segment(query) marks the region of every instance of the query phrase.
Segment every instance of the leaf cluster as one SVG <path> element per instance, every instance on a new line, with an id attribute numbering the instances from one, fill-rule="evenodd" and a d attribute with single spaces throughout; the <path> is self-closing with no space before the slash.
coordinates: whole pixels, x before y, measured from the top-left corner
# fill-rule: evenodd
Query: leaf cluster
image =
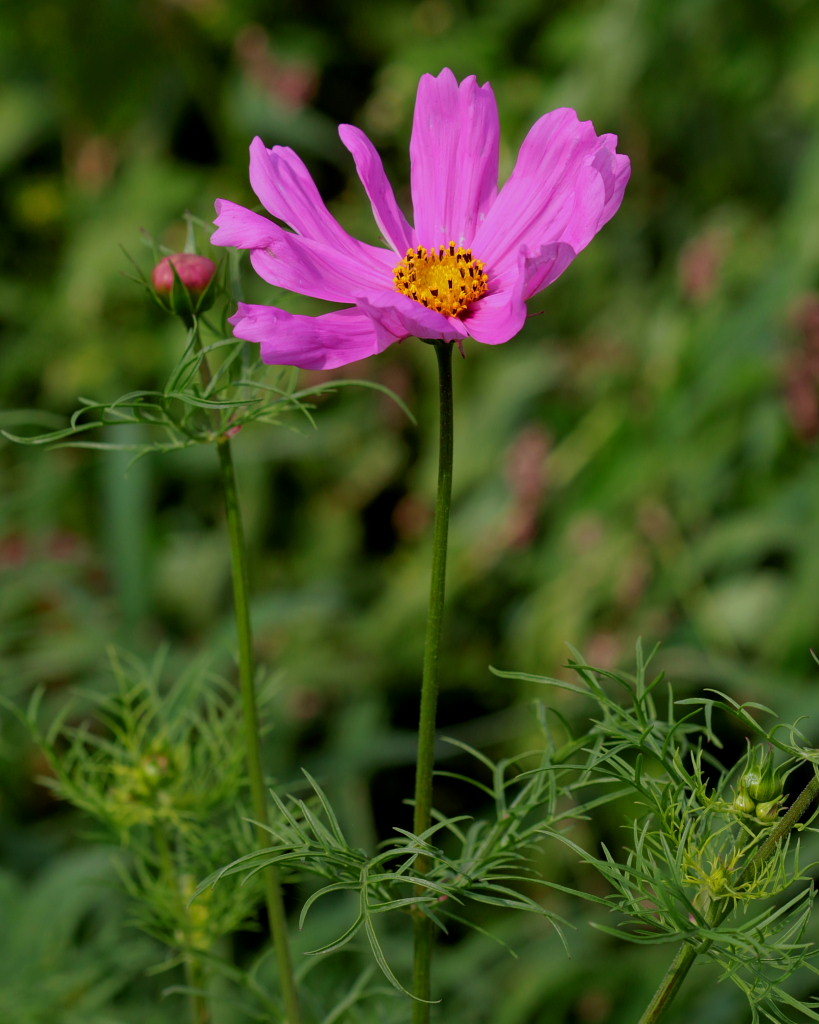
<path id="1" fill-rule="evenodd" d="M 8 1024 L 36 1024 L 50 1020 L 73 1024 L 110 1024 L 112 1003 L 117 1005 L 121 1018 L 155 1021 L 151 1006 L 159 1001 L 159 989 L 143 976 L 157 955 L 154 943 L 132 931 L 122 933 L 123 896 L 118 891 L 109 852 L 98 847 L 70 851 L 31 878 L 22 880 L 5 870 L 0 873 L 0 905 L 3 909 L 3 927 L 0 931 L 0 1019 Z"/>
<path id="2" fill-rule="evenodd" d="M 382 974 L 396 990 L 407 992 L 388 956 L 379 921 L 394 913 L 426 916 L 443 933 L 451 922 L 484 932 L 470 912 L 470 904 L 525 911 L 542 916 L 560 933 L 564 920 L 542 900 L 544 888 L 549 888 L 534 868 L 534 854 L 544 839 L 587 815 L 594 807 L 617 796 L 606 791 L 584 801 L 577 798 L 587 785 L 597 784 L 590 774 L 562 762 L 567 752 L 545 741 L 542 749 L 497 761 L 458 740 L 448 740 L 475 761 L 486 781 L 461 773 L 441 770 L 438 774 L 478 788 L 490 799 L 491 813 L 481 818 L 435 814 L 432 826 L 419 836 L 400 828 L 372 854 L 349 843 L 321 785 L 305 771 L 309 792 L 304 796 L 271 794 L 275 805 L 269 829 L 271 845 L 234 860 L 202 883 L 200 893 L 217 889 L 223 879 L 237 874 L 250 879 L 271 863 L 301 878 L 311 875 L 326 882 L 314 890 L 301 907 L 300 928 L 318 901 L 343 893 L 352 897 L 351 921 L 343 931 L 307 954 L 318 957 L 334 953 L 363 936 Z"/>
<path id="3" fill-rule="evenodd" d="M 816 754 L 798 728 L 773 721 L 773 712 L 757 703 L 740 704 L 726 695 L 675 698 L 663 674 L 648 675 L 649 660 L 638 645 L 635 675 L 597 670 L 577 656 L 570 664 L 580 684 L 552 678 L 503 673 L 590 698 L 596 706 L 586 747 L 586 768 L 604 788 L 617 787 L 628 822 L 616 844 L 601 843 L 599 851 L 590 850 L 565 833 L 557 837 L 608 883 L 604 896 L 581 894 L 615 915 L 618 924 L 597 923 L 600 929 L 627 942 L 648 944 L 687 943 L 721 967 L 723 977 L 732 979 L 747 996 L 754 1020 L 819 1019 L 819 1003 L 798 1001 L 787 984 L 802 967 L 815 975 L 816 948 L 808 932 L 814 902 L 813 865 L 803 863 L 801 838 L 790 832 L 763 857 L 759 854 L 778 821 L 762 822 L 745 812 L 737 797 L 739 779 L 758 754 L 752 740 L 784 755 L 779 771 L 783 781 L 801 765 L 816 763 Z M 748 750 L 736 763 L 725 763 L 715 722 L 732 720 L 745 730 Z M 798 831 L 814 832 L 810 818 Z M 797 1007 L 804 1017 L 790 1016 Z"/>
<path id="4" fill-rule="evenodd" d="M 298 372 L 291 367 L 267 367 L 260 361 L 256 347 L 233 337 L 226 314 L 234 309 L 241 292 L 235 255 L 223 258 L 209 289 L 220 299 L 215 320 L 203 313 L 181 317 L 186 329 L 186 341 L 182 353 L 161 388 L 131 391 L 107 402 L 82 397 L 67 425 L 38 434 L 20 435 L 3 429 L 0 433 L 9 440 L 29 446 L 68 447 L 132 451 L 137 458 L 150 452 L 166 452 L 225 440 L 252 423 L 278 424 L 286 414 L 297 411 L 312 423 L 311 400 L 345 386 L 360 385 L 388 394 L 412 421 L 412 414 L 399 397 L 378 382 L 351 380 L 327 382 L 297 389 Z M 138 424 L 147 429 L 149 438 L 125 441 L 86 439 L 97 430 Z M 134 281 L 142 286 L 151 300 L 166 308 L 140 265 L 133 259 Z M 207 230 L 211 227 L 188 213 L 188 251 L 196 251 L 195 227 Z M 5 422 L 42 420 L 42 413 L 6 413 Z M 155 264 L 168 251 L 147 238 Z"/>
<path id="5" fill-rule="evenodd" d="M 228 684 L 201 663 L 191 665 L 166 685 L 161 655 L 148 665 L 112 649 L 109 654 L 116 686 L 113 694 L 87 696 L 93 713 L 74 720 L 70 706 L 44 733 L 38 726 L 41 692 L 34 694 L 24 718 L 46 757 L 50 771 L 41 781 L 59 797 L 85 812 L 97 823 L 99 838 L 113 840 L 128 854 L 121 862 L 121 874 L 128 892 L 134 897 L 134 919 L 142 929 L 175 949 L 205 954 L 219 938 L 247 922 L 259 901 L 259 885 L 233 886 L 193 899 L 197 881 L 225 860 L 254 847 L 251 826 L 241 817 L 244 794 L 244 744 L 242 719 Z"/>
<path id="6" fill-rule="evenodd" d="M 83 397 L 66 426 L 38 434 L 22 435 L 3 429 L 2 436 L 19 444 L 52 448 L 66 447 L 131 451 L 138 457 L 153 452 L 168 452 L 203 444 L 212 444 L 231 436 L 252 423 L 276 424 L 289 412 L 298 411 L 312 422 L 310 400 L 346 385 L 357 384 L 387 391 L 375 383 L 362 381 L 338 381 L 297 389 L 293 372 L 288 370 L 271 373 L 258 359 L 252 358 L 246 343 L 223 335 L 204 346 L 200 343 L 200 323 L 196 321 L 188 330 L 186 347 L 180 360 L 160 389 L 131 391 L 107 403 Z M 149 430 L 149 439 L 123 441 L 89 439 L 85 436 L 102 429 L 120 427 L 137 424 Z M 23 412 L 15 415 L 18 420 L 30 418 Z"/>

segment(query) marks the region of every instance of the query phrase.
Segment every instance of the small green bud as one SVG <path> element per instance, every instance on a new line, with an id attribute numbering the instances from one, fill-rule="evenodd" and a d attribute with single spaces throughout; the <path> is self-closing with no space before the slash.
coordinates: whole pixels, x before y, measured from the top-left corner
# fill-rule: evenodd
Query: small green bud
<path id="1" fill-rule="evenodd" d="M 740 813 L 753 814 L 756 806 L 754 802 L 744 790 L 740 789 L 736 794 L 732 805 L 732 809 Z"/>
<path id="2" fill-rule="evenodd" d="M 714 866 L 713 870 L 708 878 L 708 886 L 712 894 L 716 896 L 720 895 L 727 885 L 728 879 L 728 874 L 724 868 L 720 866 Z"/>
<path id="3" fill-rule="evenodd" d="M 768 803 L 782 796 L 782 780 L 773 763 L 773 753 L 771 749 L 765 750 L 758 747 L 753 749 L 749 755 L 748 764 L 740 780 L 740 787 L 754 803 Z"/>
<path id="4" fill-rule="evenodd" d="M 759 803 L 756 807 L 755 815 L 758 821 L 768 823 L 774 820 L 778 817 L 781 808 L 782 802 L 781 798 L 767 802 Z"/>

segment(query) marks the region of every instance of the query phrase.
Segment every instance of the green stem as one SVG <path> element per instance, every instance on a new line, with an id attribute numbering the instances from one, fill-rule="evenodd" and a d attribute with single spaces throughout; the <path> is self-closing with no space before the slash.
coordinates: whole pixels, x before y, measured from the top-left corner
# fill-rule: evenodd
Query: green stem
<path id="1" fill-rule="evenodd" d="M 226 510 L 230 547 L 235 620 L 238 644 L 239 678 L 245 730 L 247 766 L 251 792 L 251 802 L 259 840 L 264 846 L 269 844 L 269 818 L 266 787 L 262 764 L 259 719 L 255 685 L 255 662 L 250 611 L 247 556 L 230 439 L 223 433 L 216 443 Z M 263 871 L 266 904 L 285 1009 L 284 1024 L 301 1024 L 301 1013 L 293 966 L 280 873 L 276 864 L 268 864 Z M 200 376 L 206 388 L 211 379 L 209 364 L 203 351 L 200 364 Z M 199 342 L 198 324 L 194 324 L 195 336 Z"/>
<path id="2" fill-rule="evenodd" d="M 243 526 L 237 492 L 230 440 L 222 436 L 217 444 L 226 508 L 230 544 L 235 616 L 238 640 L 239 675 L 246 739 L 248 773 L 250 782 L 252 806 L 260 841 L 266 845 L 270 842 L 268 805 L 261 756 L 260 731 L 255 686 L 255 670 L 249 602 L 248 572 Z M 280 873 L 276 864 L 268 864 L 263 872 L 266 902 L 271 932 L 275 948 L 286 1013 L 284 1024 L 300 1024 L 301 1016 L 293 968 Z"/>
<path id="3" fill-rule="evenodd" d="M 187 948 L 183 953 L 183 959 L 186 984 L 189 991 L 189 1000 L 192 1024 L 210 1024 L 211 1017 L 206 995 L 204 994 L 205 979 L 201 963 Z M 157 824 L 154 829 L 154 835 L 162 872 L 165 876 L 167 884 L 179 893 L 182 912 L 187 915 L 187 900 L 180 884 L 179 873 L 176 866 L 169 842 L 161 825 Z"/>
<path id="4" fill-rule="evenodd" d="M 431 816 L 439 657 L 444 607 L 448 529 L 451 501 L 453 442 L 452 343 L 433 341 L 438 362 L 440 405 L 438 479 L 433 532 L 430 595 L 425 641 L 417 756 L 413 831 L 419 836 L 431 826 Z M 420 909 L 416 909 L 414 920 L 413 1024 L 428 1024 L 430 1017 L 430 982 L 432 947 L 432 922 Z M 423 876 L 429 869 L 429 858 L 422 856 L 417 859 L 415 867 L 418 874 Z M 418 896 L 425 890 L 419 886 Z"/>
<path id="5" fill-rule="evenodd" d="M 193 1024 L 210 1024 L 211 1018 L 205 995 L 202 991 L 204 983 L 200 961 L 186 953 L 184 963 L 186 984 L 190 992 L 191 1019 Z"/>
<path id="6" fill-rule="evenodd" d="M 692 944 L 685 944 L 677 952 L 652 999 L 641 1018 L 639 1024 L 648 1024 L 659 1020 L 678 992 L 687 974 L 700 952 L 707 948 L 705 943 L 701 943 L 701 947 L 697 947 Z"/>
<path id="7" fill-rule="evenodd" d="M 676 995 L 696 959 L 707 951 L 711 944 L 708 939 L 695 944 L 686 944 L 679 949 L 648 1006 L 640 1019 L 639 1024 L 657 1024 Z M 800 821 L 819 795 L 819 776 L 815 775 L 750 859 L 740 874 L 738 881 L 740 885 L 752 878 L 757 869 L 771 858 L 782 841 Z M 721 907 L 715 904 L 706 909 L 704 917 L 711 926 L 718 926 L 728 917 L 734 907 L 732 901 L 726 901 Z"/>

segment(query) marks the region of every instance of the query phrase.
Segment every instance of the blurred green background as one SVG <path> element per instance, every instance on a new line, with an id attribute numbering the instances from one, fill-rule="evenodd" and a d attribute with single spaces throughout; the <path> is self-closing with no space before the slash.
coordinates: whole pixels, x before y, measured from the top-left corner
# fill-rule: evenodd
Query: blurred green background
<path id="1" fill-rule="evenodd" d="M 130 279 L 127 252 L 150 270 L 142 230 L 175 249 L 184 244 L 183 212 L 210 220 L 217 195 L 251 205 L 246 148 L 255 134 L 300 151 L 337 216 L 352 234 L 377 243 L 379 235 L 335 125 L 352 121 L 372 135 L 406 207 L 409 133 L 418 75 L 445 67 L 492 82 L 501 110 L 504 176 L 529 125 L 547 109 L 570 104 L 601 131 L 617 133 L 634 169 L 622 211 L 537 305 L 521 337 L 498 349 L 469 343 L 456 365 L 456 464 L 441 729 L 497 753 L 526 745 L 533 693 L 491 676 L 488 667 L 559 673 L 570 641 L 596 666 L 630 665 L 637 636 L 664 644 L 659 659 L 682 691 L 715 686 L 794 716 L 819 712 L 817 670 L 808 650 L 819 641 L 819 293 L 819 7 L 808 0 L 590 0 L 565 4 L 517 0 L 262 2 L 258 0 L 34 0 L 4 7 L 0 29 L 0 284 L 2 425 L 17 425 L 21 407 L 64 416 L 82 395 L 103 399 L 163 380 L 185 340 Z M 419 416 L 417 430 L 389 400 L 369 390 L 347 389 L 320 403 L 315 431 L 303 420 L 243 432 L 235 444 L 249 527 L 259 653 L 281 675 L 270 773 L 287 781 L 302 763 L 328 784 L 351 832 L 364 844 L 406 824 L 427 583 L 428 537 L 434 481 L 434 359 L 427 348 L 411 341 L 334 376 L 362 376 L 392 387 Z M 216 665 L 230 673 L 229 571 L 213 451 L 195 449 L 129 466 L 128 455 L 20 449 L 2 441 L 0 456 L 0 670 L 5 695 L 22 700 L 41 683 L 55 711 L 74 687 L 107 687 L 106 644 L 118 644 L 146 657 L 164 642 L 179 663 L 212 646 Z M 4 1023 L 166 1021 L 177 1018 L 180 1002 L 144 973 L 163 953 L 132 928 L 109 853 L 84 839 L 82 822 L 35 782 L 43 761 L 20 732 L 5 721 L 0 756 L 0 949 Z M 478 936 L 452 935 L 439 968 L 448 1024 L 633 1021 L 648 997 L 668 954 L 621 947 L 590 929 L 580 908 L 567 957 L 545 924 L 501 918 L 489 921 L 520 958 Z M 703 970 L 671 1019 L 738 1023 L 748 1017 L 740 999 Z M 287 302 L 247 271 L 245 286 L 250 301 Z M 466 797 L 444 782 L 438 803 L 454 814 Z"/>

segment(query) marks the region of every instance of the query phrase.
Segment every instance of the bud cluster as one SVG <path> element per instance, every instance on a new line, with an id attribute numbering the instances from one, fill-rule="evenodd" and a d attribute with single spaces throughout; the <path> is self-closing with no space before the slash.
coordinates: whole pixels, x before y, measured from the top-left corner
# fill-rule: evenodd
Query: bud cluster
<path id="1" fill-rule="evenodd" d="M 783 789 L 783 780 L 778 770 L 773 765 L 773 750 L 757 747 L 749 752 L 747 764 L 740 778 L 733 805 L 735 810 L 744 814 L 753 815 L 757 821 L 767 824 L 777 818 L 784 800 Z"/>
<path id="2" fill-rule="evenodd" d="M 183 776 L 183 763 L 178 755 L 184 751 L 174 751 L 156 742 L 138 761 L 115 763 L 111 766 L 111 775 L 115 782 L 107 790 L 107 804 L 112 820 L 125 829 L 140 824 L 156 824 L 159 820 L 175 819 L 179 817 L 173 790 Z"/>

